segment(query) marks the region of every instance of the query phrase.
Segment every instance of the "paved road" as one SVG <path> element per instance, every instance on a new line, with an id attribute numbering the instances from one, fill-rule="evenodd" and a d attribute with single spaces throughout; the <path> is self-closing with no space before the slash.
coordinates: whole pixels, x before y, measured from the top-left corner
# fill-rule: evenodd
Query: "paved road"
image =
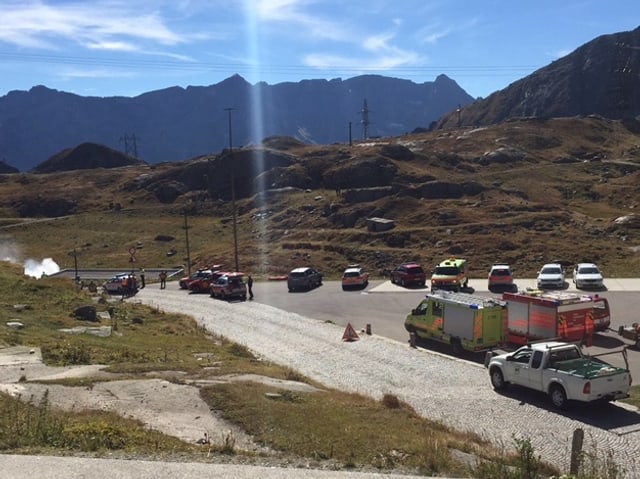
<path id="1" fill-rule="evenodd" d="M 254 283 L 255 301 L 289 311 L 294 311 L 309 317 L 331 322 L 345 327 L 349 322 L 359 332 L 365 331 L 368 324 L 373 333 L 398 341 L 408 342 L 408 334 L 402 324 L 407 313 L 418 304 L 429 289 L 425 288 L 408 289 L 384 280 L 371 281 L 365 291 L 342 291 L 340 281 L 327 281 L 320 287 L 308 292 L 297 292 L 289 293 L 284 282 L 264 282 Z M 597 354 L 621 350 L 624 345 L 633 346 L 632 342 L 622 338 L 617 334 L 618 326 L 640 322 L 637 312 L 640 308 L 640 279 L 628 279 L 607 279 L 605 291 L 588 293 L 601 295 L 608 298 L 612 309 L 612 322 L 610 332 L 596 334 L 593 347 L 588 349 L 590 354 Z M 488 291 L 486 279 L 471 279 L 468 292 L 482 296 L 495 295 Z M 628 352 L 629 365 L 634 378 L 640 378 L 640 352 L 632 347 Z M 517 281 L 518 289 L 535 288 L 535 279 L 522 279 Z M 605 359 L 618 366 L 624 366 L 624 358 L 619 354 L 612 354 Z M 448 353 L 448 349 L 432 344 L 423 344 L 439 351 Z M 572 284 L 567 284 L 566 291 L 579 292 Z M 481 355 L 475 359 L 481 360 Z"/>

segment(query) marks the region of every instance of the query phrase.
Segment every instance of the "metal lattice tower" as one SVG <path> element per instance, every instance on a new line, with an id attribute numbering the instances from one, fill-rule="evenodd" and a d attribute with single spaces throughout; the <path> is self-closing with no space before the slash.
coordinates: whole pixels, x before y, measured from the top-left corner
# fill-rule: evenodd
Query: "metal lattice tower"
<path id="1" fill-rule="evenodd" d="M 363 132 L 363 139 L 365 140 L 369 138 L 369 130 L 368 130 L 370 122 L 369 119 L 369 111 L 366 98 L 365 98 L 363 103 L 363 107 L 361 111 L 361 121 Z"/>

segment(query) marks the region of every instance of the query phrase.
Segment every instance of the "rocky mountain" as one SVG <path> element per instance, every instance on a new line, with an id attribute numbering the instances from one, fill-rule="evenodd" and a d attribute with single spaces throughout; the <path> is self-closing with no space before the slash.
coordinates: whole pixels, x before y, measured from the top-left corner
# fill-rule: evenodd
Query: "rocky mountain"
<path id="1" fill-rule="evenodd" d="M 497 124 L 510 118 L 525 117 L 545 118 L 598 115 L 611 119 L 622 120 L 636 118 L 640 113 L 640 27 L 632 31 L 601 36 L 583 45 L 570 54 L 560 59 L 482 100 L 462 108 L 460 112 L 451 112 L 438 122 L 438 127 L 445 128 L 464 126 Z"/>
<path id="2" fill-rule="evenodd" d="M 95 143 L 119 150 L 152 164 L 169 161 L 179 161 L 218 151 L 229 145 L 231 122 L 233 146 L 258 144 L 266 137 L 277 135 L 291 136 L 309 144 L 326 144 L 361 139 L 367 129 L 367 137 L 396 136 L 430 124 L 452 109 L 471 103 L 473 99 L 452 80 L 444 75 L 438 76 L 435 81 L 418 84 L 410 81 L 374 75 L 359 76 L 345 80 L 309 80 L 271 85 L 264 83 L 250 84 L 237 74 L 219 83 L 208 86 L 176 87 L 146 93 L 136 97 L 84 97 L 37 86 L 28 91 L 13 91 L 0 98 L 0 159 L 22 171 L 28 171 L 57 153 L 83 143 Z"/>

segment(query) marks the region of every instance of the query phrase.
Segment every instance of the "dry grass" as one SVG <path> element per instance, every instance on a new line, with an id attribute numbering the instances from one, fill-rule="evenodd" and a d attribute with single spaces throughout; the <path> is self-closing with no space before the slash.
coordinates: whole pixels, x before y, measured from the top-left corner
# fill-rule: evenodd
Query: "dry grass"
<path id="1" fill-rule="evenodd" d="M 401 143 L 415 151 L 413 160 L 392 160 L 398 170 L 394 184 L 399 194 L 364 203 L 347 204 L 333 189 L 297 190 L 261 197 L 237 199 L 239 260 L 241 269 L 252 272 L 256 277 L 285 273 L 294 266 L 309 264 L 336 278 L 348 262 L 359 262 L 375 274 L 406 259 L 419 260 L 428 267 L 452 253 L 470 258 L 473 277 L 484 277 L 491 262 L 510 261 L 520 276 L 533 275 L 544 261 L 560 259 L 570 262 L 589 260 L 598 262 L 608 276 L 633 276 L 640 266 L 640 256 L 635 252 L 640 243 L 637 226 L 616 226 L 613 219 L 634 213 L 640 203 L 639 180 L 640 153 L 636 136 L 615 122 L 591 118 L 519 121 L 477 130 L 441 131 L 382 141 L 378 143 Z M 129 187 L 139 175 L 178 174 L 184 164 L 159 165 L 41 175 L 4 175 L 0 180 L 0 209 L 6 216 L 2 221 L 2 245 L 14 247 L 22 257 L 51 257 L 64 268 L 74 267 L 69 252 L 76 248 L 80 266 L 128 268 L 128 247 L 139 244 L 137 260 L 147 267 L 169 267 L 186 264 L 186 237 L 183 212 L 188 211 L 190 257 L 193 264 L 232 263 L 233 241 L 230 203 L 209 200 L 207 194 L 188 194 L 171 204 L 159 203 L 151 191 Z M 338 158 L 377 158 L 385 151 L 383 145 L 342 145 L 297 147 L 288 151 L 301 159 L 295 168 L 318 172 L 348 164 Z M 74 216 L 30 222 L 16 216 L 16 206 L 25 196 L 45 199 L 62 197 L 77 204 Z M 401 192 L 430 179 L 453 183 L 476 182 L 484 188 L 480 194 L 451 199 L 424 199 L 408 197 Z M 374 215 L 393 219 L 397 227 L 390 232 L 374 233 L 366 231 L 365 218 Z M 357 218 L 354 226 L 345 228 L 325 213 L 333 203 L 341 214 Z M 507 163 L 487 161 L 487 153 L 504 150 L 521 152 Z M 175 257 L 165 256 L 170 247 L 179 251 Z M 158 235 L 173 237 L 172 241 L 157 241 Z"/>

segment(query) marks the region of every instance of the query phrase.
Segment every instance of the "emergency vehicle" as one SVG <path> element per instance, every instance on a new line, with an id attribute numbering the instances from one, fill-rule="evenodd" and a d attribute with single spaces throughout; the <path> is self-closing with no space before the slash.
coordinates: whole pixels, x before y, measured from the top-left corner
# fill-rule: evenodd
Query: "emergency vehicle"
<path id="1" fill-rule="evenodd" d="M 463 288 L 467 288 L 468 284 L 468 260 L 461 258 L 450 257 L 436 266 L 431 277 L 431 290 L 435 289 L 452 290 L 458 292 Z"/>
<path id="2" fill-rule="evenodd" d="M 450 344 L 455 355 L 460 354 L 463 350 L 472 351 L 482 351 L 501 345 L 504 340 L 504 333 L 506 328 L 507 310 L 504 302 L 496 299 L 446 291 L 434 291 L 426 296 L 420 303 L 405 319 L 405 328 L 422 338 Z"/>
<path id="3" fill-rule="evenodd" d="M 428 294 L 405 319 L 405 328 L 419 337 L 451 345 L 454 354 L 459 354 L 464 350 L 474 352 L 513 345 L 523 345 L 535 340 L 555 339 L 568 342 L 582 342 L 591 343 L 597 320 L 610 320 L 609 304 L 606 298 L 566 292 L 551 292 L 533 291 L 512 293 L 504 292 L 501 299 L 475 296 L 467 294 L 438 290 Z"/>
<path id="4" fill-rule="evenodd" d="M 608 301 L 604 297 L 577 294 L 569 292 L 547 291 L 535 291 L 513 293 L 507 292 L 503 293 L 502 299 L 506 302 L 508 313 L 506 342 L 514 344 L 523 345 L 533 340 L 541 340 L 555 338 L 568 342 L 592 341 L 592 336 L 596 329 L 595 322 L 603 317 L 610 318 Z"/>

